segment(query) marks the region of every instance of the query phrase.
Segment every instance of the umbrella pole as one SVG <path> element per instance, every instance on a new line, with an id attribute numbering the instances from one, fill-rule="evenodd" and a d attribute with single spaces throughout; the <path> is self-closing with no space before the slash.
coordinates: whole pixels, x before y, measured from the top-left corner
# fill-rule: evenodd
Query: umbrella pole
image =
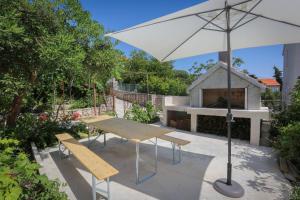
<path id="1" fill-rule="evenodd" d="M 226 32 L 227 38 L 227 108 L 228 110 L 226 118 L 227 126 L 228 148 L 228 153 L 227 174 L 227 179 L 224 178 L 216 180 L 214 184 L 214 187 L 217 191 L 226 196 L 234 198 L 239 198 L 243 196 L 244 194 L 244 190 L 240 184 L 232 180 L 232 174 L 231 153 L 231 124 L 233 120 L 233 116 L 231 112 L 231 71 L 232 59 L 231 42 L 231 38 L 230 17 L 230 11 L 231 7 L 227 5 L 227 1 L 225 6 L 226 12 L 227 28 Z"/>

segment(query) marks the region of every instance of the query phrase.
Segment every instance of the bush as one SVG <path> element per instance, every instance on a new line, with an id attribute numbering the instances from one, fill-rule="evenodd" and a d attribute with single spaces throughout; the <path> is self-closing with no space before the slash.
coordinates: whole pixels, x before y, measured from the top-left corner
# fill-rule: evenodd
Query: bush
<path id="1" fill-rule="evenodd" d="M 0 144 L 0 200 L 4 199 L 13 200 L 27 200 L 31 199 L 40 200 L 63 200 L 67 199 L 66 193 L 59 192 L 59 188 L 60 184 L 55 181 L 50 181 L 46 176 L 38 174 L 38 170 L 39 166 L 37 164 L 30 162 L 28 158 L 24 152 L 20 151 L 18 147 L 19 143 L 17 140 L 9 139 L 0 139 Z"/>
<path id="2" fill-rule="evenodd" d="M 84 108 L 91 107 L 93 106 L 93 102 L 92 102 L 91 98 L 82 98 L 84 99 L 73 100 L 69 103 L 71 104 L 70 109 L 75 109 Z"/>
<path id="3" fill-rule="evenodd" d="M 67 132 L 76 138 L 79 138 L 79 132 L 86 132 L 87 130 L 83 124 L 74 124 L 68 119 L 72 117 L 68 117 L 66 121 L 59 122 L 51 119 L 51 116 L 39 115 L 40 116 L 28 113 L 20 115 L 17 121 L 16 127 L 6 130 L 0 134 L 0 136 L 7 138 L 14 138 L 21 141 L 21 146 L 26 149 L 30 149 L 30 143 L 33 142 L 37 145 L 38 148 L 42 149 L 46 147 L 54 145 L 57 141 L 55 135 L 62 132 Z"/>
<path id="4" fill-rule="evenodd" d="M 294 162 L 298 167 L 300 170 L 300 122 L 297 122 L 281 128 L 280 130 L 280 134 L 278 138 L 278 140 L 275 144 L 275 145 L 279 151 L 281 156 L 285 158 Z"/>
<path id="5" fill-rule="evenodd" d="M 157 112 L 153 105 L 149 102 L 147 102 L 146 107 L 147 108 L 144 108 L 137 104 L 133 104 L 131 109 L 125 113 L 125 114 L 124 118 L 127 119 L 143 123 L 153 123 L 157 121 L 158 121 L 158 117 Z"/>
<path id="6" fill-rule="evenodd" d="M 290 197 L 290 200 L 300 200 L 300 187 L 299 186 L 295 186 L 293 189 L 292 193 Z"/>

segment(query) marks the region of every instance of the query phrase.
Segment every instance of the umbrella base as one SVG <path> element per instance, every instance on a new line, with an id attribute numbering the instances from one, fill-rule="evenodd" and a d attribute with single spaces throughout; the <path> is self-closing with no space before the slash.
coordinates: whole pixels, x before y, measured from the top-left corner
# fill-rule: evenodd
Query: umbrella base
<path id="1" fill-rule="evenodd" d="M 244 190 L 240 184 L 232 180 L 231 185 L 228 185 L 227 183 L 227 179 L 223 178 L 215 181 L 213 185 L 215 189 L 215 190 L 224 195 L 228 197 L 235 198 L 239 198 L 243 196 L 244 194 Z"/>

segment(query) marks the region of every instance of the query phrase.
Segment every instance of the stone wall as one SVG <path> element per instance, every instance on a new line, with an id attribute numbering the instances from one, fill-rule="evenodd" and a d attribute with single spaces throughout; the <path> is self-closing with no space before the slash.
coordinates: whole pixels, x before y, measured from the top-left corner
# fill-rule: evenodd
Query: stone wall
<path id="1" fill-rule="evenodd" d="M 61 109 L 59 111 L 59 117 L 61 117 L 65 115 L 71 115 L 76 112 L 80 114 L 81 117 L 95 116 L 95 110 L 97 115 L 98 115 L 108 111 L 113 111 L 113 106 L 114 108 L 113 102 L 114 104 L 113 98 L 112 96 L 108 96 L 107 98 L 106 96 L 106 104 L 101 104 L 101 105 L 96 107 L 96 109 L 93 107 L 86 108 L 70 109 L 70 105 L 64 105 L 65 110 Z M 55 106 L 55 113 L 57 110 L 58 106 Z"/>

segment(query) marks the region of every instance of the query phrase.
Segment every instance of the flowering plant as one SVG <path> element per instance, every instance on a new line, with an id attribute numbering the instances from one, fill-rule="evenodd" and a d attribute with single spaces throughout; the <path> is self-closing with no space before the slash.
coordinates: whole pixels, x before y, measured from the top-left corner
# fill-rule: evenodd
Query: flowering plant
<path id="1" fill-rule="evenodd" d="M 72 120 L 78 120 L 81 116 L 82 115 L 78 112 L 74 112 L 71 117 Z"/>
<path id="2" fill-rule="evenodd" d="M 39 120 L 42 121 L 44 121 L 48 120 L 48 114 L 46 113 L 41 113 L 39 116 Z"/>

